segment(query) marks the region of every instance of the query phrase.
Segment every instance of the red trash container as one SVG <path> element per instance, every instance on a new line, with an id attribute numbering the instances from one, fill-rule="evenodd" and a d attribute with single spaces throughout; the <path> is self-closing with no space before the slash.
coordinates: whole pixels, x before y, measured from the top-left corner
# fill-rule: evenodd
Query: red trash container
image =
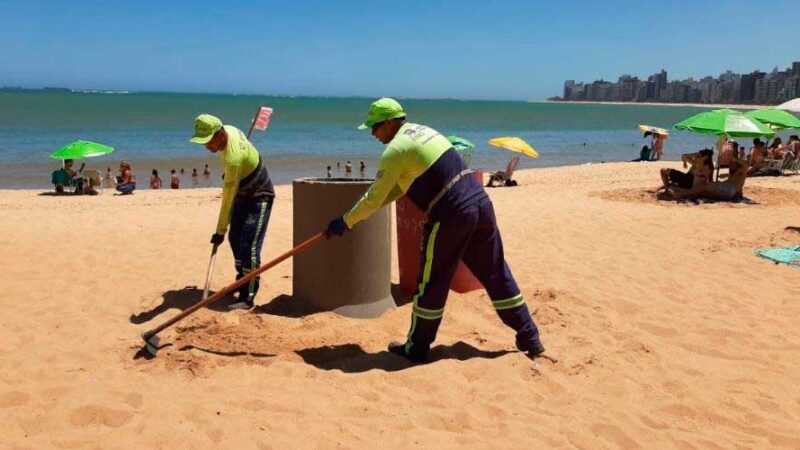
<path id="1" fill-rule="evenodd" d="M 417 291 L 423 230 L 427 219 L 425 212 L 421 210 L 405 196 L 396 201 L 397 238 L 400 285 L 403 290 L 409 293 L 413 293 Z M 464 293 L 484 288 L 462 261 L 461 261 L 451 283 L 450 289 L 459 293 Z M 483 185 L 483 173 L 475 170 L 474 175 L 478 180 Z"/>

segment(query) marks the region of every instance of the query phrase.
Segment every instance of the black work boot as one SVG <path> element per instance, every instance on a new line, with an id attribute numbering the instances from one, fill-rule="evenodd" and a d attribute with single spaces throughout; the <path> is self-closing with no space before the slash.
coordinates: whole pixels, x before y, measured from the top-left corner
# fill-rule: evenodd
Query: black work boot
<path id="1" fill-rule="evenodd" d="M 423 364 L 428 362 L 428 349 L 418 345 L 412 345 L 409 352 L 406 351 L 406 344 L 394 341 L 390 343 L 387 350 L 392 353 L 403 357 L 415 364 Z"/>
<path id="2" fill-rule="evenodd" d="M 523 342 L 518 339 L 516 341 L 516 346 L 518 350 L 522 352 L 527 353 L 529 357 L 534 357 L 539 355 L 545 352 L 545 349 L 543 345 L 539 340 Z"/>

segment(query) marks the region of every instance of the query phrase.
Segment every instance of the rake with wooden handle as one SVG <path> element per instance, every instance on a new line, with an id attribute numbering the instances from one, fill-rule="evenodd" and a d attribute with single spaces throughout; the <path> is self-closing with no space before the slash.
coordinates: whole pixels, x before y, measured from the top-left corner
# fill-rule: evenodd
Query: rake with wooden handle
<path id="1" fill-rule="evenodd" d="M 156 357 L 159 345 L 157 334 L 207 305 L 219 299 L 238 288 L 249 282 L 250 280 L 287 259 L 305 250 L 309 247 L 325 239 L 325 233 L 320 233 L 301 243 L 289 251 L 266 263 L 235 282 L 225 287 L 211 296 L 204 299 L 183 311 L 176 316 L 153 329 L 144 332 L 141 336 L 145 343 L 145 348 L 147 352 Z M 215 251 L 212 255 L 211 266 L 215 257 Z"/>
<path id="2" fill-rule="evenodd" d="M 208 297 L 210 286 L 211 276 L 215 263 L 217 251 L 219 244 L 213 244 L 211 255 L 207 272 L 206 278 L 203 295 L 202 299 L 206 299 Z"/>

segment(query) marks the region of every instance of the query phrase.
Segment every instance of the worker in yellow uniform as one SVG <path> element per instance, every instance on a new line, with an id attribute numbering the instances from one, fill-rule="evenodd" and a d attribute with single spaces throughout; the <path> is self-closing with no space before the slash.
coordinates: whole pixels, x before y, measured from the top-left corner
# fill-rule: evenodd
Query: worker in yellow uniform
<path id="1" fill-rule="evenodd" d="M 418 289 L 414 296 L 410 329 L 405 343 L 390 343 L 389 351 L 417 363 L 425 362 L 441 322 L 450 284 L 461 259 L 485 287 L 495 309 L 503 322 L 516 331 L 516 346 L 520 350 L 534 357 L 544 352 L 538 329 L 504 258 L 503 247 L 491 200 L 447 138 L 427 126 L 407 122 L 405 112 L 398 102 L 390 98 L 381 98 L 370 105 L 366 121 L 359 129 L 370 128 L 374 137 L 387 145 L 379 161 L 376 179 L 360 200 L 347 212 L 329 223 L 326 233 L 329 237 L 342 235 L 382 207 L 404 195 L 429 216 L 424 231 Z"/>
<path id="2" fill-rule="evenodd" d="M 230 125 L 224 125 L 219 118 L 208 114 L 201 114 L 195 120 L 195 132 L 190 142 L 202 144 L 211 152 L 219 154 L 223 168 L 223 188 L 222 203 L 216 229 L 211 239 L 211 244 L 218 245 L 222 243 L 227 231 L 234 258 L 237 280 L 243 277 L 260 266 L 260 255 L 268 224 L 275 195 L 273 186 L 267 170 L 258 152 L 241 130 Z M 259 277 L 256 277 L 240 288 L 238 300 L 227 307 L 230 309 L 251 309 L 254 305 L 254 300 L 259 288 Z"/>

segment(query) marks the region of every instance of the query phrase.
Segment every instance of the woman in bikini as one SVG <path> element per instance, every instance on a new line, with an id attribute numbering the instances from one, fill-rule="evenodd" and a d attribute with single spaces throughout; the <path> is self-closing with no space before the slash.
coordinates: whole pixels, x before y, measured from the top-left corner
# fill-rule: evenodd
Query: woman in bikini
<path id="1" fill-rule="evenodd" d="M 685 189 L 690 189 L 696 184 L 701 183 L 710 182 L 714 169 L 712 158 L 713 150 L 705 149 L 694 153 L 683 154 L 681 157 L 684 167 L 691 166 L 688 172 L 685 173 L 675 169 L 661 169 L 660 173 L 663 184 L 663 186 L 655 190 L 655 192 L 668 189 L 672 185 Z"/>
<path id="2" fill-rule="evenodd" d="M 665 191 L 676 199 L 698 199 L 703 198 L 722 201 L 730 201 L 743 198 L 743 187 L 750 167 L 747 161 L 732 156 L 730 166 L 730 175 L 727 180 L 723 181 L 701 183 L 697 183 L 690 189 L 685 189 L 677 187 L 670 187 Z"/>

